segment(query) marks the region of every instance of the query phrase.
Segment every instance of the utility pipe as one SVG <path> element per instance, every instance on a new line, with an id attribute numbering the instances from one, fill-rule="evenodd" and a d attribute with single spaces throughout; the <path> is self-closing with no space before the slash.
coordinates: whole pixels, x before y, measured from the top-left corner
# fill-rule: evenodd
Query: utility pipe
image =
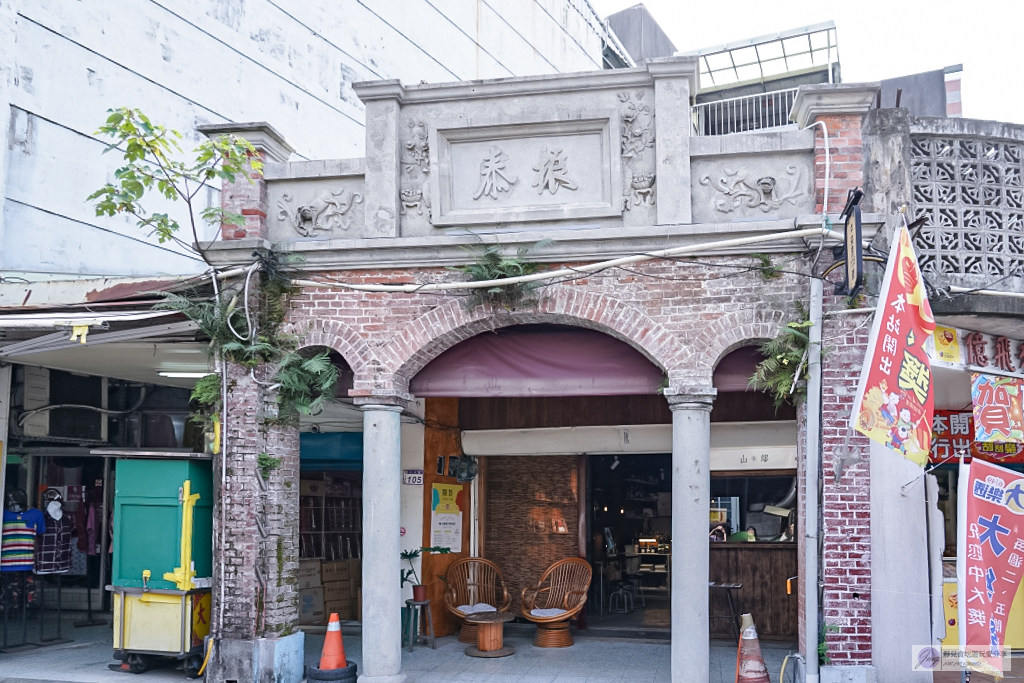
<path id="1" fill-rule="evenodd" d="M 293 283 L 300 286 L 334 288 L 341 288 L 356 291 L 409 293 L 486 288 L 511 285 L 576 275 L 678 255 L 778 241 L 812 237 L 827 237 L 842 241 L 842 234 L 824 227 L 816 227 L 799 230 L 733 239 L 666 249 L 568 268 L 515 277 L 482 281 L 463 281 L 436 283 L 389 285 L 379 284 L 356 284 L 298 279 L 292 279 Z"/>
<path id="2" fill-rule="evenodd" d="M 952 294 L 972 294 L 1011 298 L 1019 298 L 1024 299 L 1024 293 L 1018 292 L 983 289 L 976 289 L 958 286 L 950 286 L 948 291 Z"/>

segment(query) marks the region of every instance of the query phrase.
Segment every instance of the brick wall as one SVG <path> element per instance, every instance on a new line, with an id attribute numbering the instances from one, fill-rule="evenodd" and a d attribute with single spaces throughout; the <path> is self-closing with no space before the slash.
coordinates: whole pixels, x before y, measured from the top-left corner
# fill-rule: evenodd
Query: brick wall
<path id="1" fill-rule="evenodd" d="M 266 420 L 273 396 L 249 376 L 247 369 L 232 365 L 228 369 L 226 484 L 220 493 L 218 503 L 225 506 L 227 522 L 218 541 L 215 569 L 218 588 L 224 582 L 226 597 L 222 608 L 219 589 L 214 591 L 214 624 L 218 629 L 223 608 L 223 636 L 243 639 L 289 633 L 298 619 L 297 571 L 298 565 L 299 450 L 297 425 L 267 425 Z M 264 482 L 258 470 L 258 459 L 261 452 L 281 460 Z M 215 457 L 215 475 L 220 482 L 220 459 Z M 219 576 L 221 551 L 225 560 L 224 577 Z M 216 526 L 220 529 L 221 509 L 216 510 Z M 266 374 L 266 368 L 259 368 L 256 372 Z"/>
<path id="2" fill-rule="evenodd" d="M 863 117 L 859 114 L 819 116 L 817 120 L 824 122 L 828 129 L 831 169 L 829 184 L 829 213 L 839 213 L 843 208 L 847 197 L 848 191 L 863 185 L 864 165 L 864 151 L 861 131 Z M 820 126 L 815 126 L 815 179 L 816 213 L 822 213 L 826 170 L 824 148 L 824 137 Z"/>
<path id="3" fill-rule="evenodd" d="M 245 221 L 243 225 L 221 223 L 221 235 L 224 240 L 267 238 L 267 222 L 268 205 L 267 184 L 262 174 L 250 168 L 251 183 L 246 177 L 239 176 L 231 183 L 224 181 L 222 185 L 221 205 L 224 211 L 242 215 Z M 266 152 L 258 149 L 255 153 L 262 162 L 266 160 Z"/>
<path id="4" fill-rule="evenodd" d="M 871 660 L 870 476 L 867 438 L 849 428 L 849 420 L 870 329 L 870 316 L 863 314 L 826 317 L 823 326 L 823 347 L 826 353 L 822 366 L 823 439 L 822 450 L 823 495 L 822 561 L 824 586 L 822 604 L 824 622 L 839 630 L 827 634 L 829 656 L 834 664 L 869 664 Z M 865 460 L 844 462 L 840 480 L 836 483 L 835 476 L 848 436 L 851 452 Z M 826 310 L 842 307 L 842 300 L 826 298 Z"/>

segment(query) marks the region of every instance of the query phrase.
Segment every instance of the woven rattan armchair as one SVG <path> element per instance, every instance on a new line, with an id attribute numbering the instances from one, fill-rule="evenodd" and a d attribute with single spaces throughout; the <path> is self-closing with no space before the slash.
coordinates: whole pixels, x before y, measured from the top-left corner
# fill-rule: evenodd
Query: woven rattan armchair
<path id="1" fill-rule="evenodd" d="M 457 561 L 449 568 L 446 574 L 448 588 L 444 596 L 444 604 L 448 611 L 461 620 L 468 614 L 460 608 L 484 604 L 491 606 L 496 611 L 507 612 L 511 603 L 511 599 L 505 586 L 500 569 L 494 563 L 482 558 L 468 558 Z M 477 643 L 477 626 L 463 621 L 458 640 L 465 643 Z"/>
<path id="2" fill-rule="evenodd" d="M 539 647 L 568 647 L 573 645 L 573 639 L 569 631 L 569 620 L 578 614 L 585 604 L 592 574 L 591 566 L 586 560 L 578 558 L 566 558 L 555 563 L 546 570 L 535 588 L 523 588 L 521 596 L 523 617 L 537 624 L 537 633 L 533 643 Z"/>

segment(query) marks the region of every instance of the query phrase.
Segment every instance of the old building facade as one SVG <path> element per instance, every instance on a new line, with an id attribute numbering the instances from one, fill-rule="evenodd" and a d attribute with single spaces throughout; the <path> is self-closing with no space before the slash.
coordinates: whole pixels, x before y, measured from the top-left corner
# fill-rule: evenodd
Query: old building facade
<path id="1" fill-rule="evenodd" d="M 827 190 L 828 215 L 838 214 L 849 190 L 864 184 L 865 152 L 861 129 L 878 88 L 874 85 L 811 86 L 800 91 L 793 114 L 798 126 L 719 137 L 696 137 L 690 124 L 690 100 L 696 89 L 695 59 L 652 60 L 643 69 L 437 86 L 376 82 L 355 86 L 367 109 L 367 155 L 365 159 L 287 162 L 287 143 L 267 124 L 209 129 L 208 134 L 234 131 L 252 140 L 267 162 L 263 178 L 224 187 L 225 204 L 248 215 L 245 229 L 227 228 L 212 257 L 223 265 L 245 263 L 253 250 L 271 248 L 302 256 L 307 277 L 292 303 L 290 328 L 306 346 L 327 347 L 339 353 L 355 377 L 350 394 L 364 414 L 364 576 L 398 575 L 401 540 L 399 412 L 411 402 L 410 382 L 430 361 L 470 337 L 509 326 L 543 324 L 589 328 L 628 343 L 667 377 L 664 397 L 672 411 L 672 543 L 680 551 L 673 567 L 672 632 L 690 634 L 671 640 L 674 681 L 707 679 L 708 635 L 686 625 L 708 622 L 708 593 L 699 577 L 708 575 L 707 529 L 709 416 L 716 394 L 711 375 L 728 352 L 774 337 L 810 294 L 807 274 L 829 260 L 836 235 L 821 228 Z M 288 642 L 297 614 L 296 490 L 290 485 L 298 465 L 295 429 L 260 428 L 260 407 L 273 399 L 266 389 L 240 371 L 233 377 L 227 416 L 227 459 L 221 503 L 227 522 L 217 550 L 224 562 L 215 614 L 224 658 L 250 663 L 252 651 L 295 651 Z M 831 351 L 823 363 L 821 604 L 834 663 L 865 667 L 872 664 L 872 489 L 866 441 L 847 436 L 846 420 L 867 335 L 862 316 L 827 316 L 821 331 Z M 548 281 L 535 306 L 509 310 L 486 305 L 467 310 L 462 298 L 445 291 L 416 291 L 416 285 L 456 282 L 464 277 L 447 267 L 467 261 L 465 248 L 494 243 L 509 251 L 543 241 L 531 257 L 560 270 L 676 246 L 684 251 Z M 401 681 L 399 642 L 401 593 L 387 581 L 363 585 L 364 681 Z M 885 227 L 887 206 L 865 206 L 866 238 Z M 284 458 L 265 483 L 254 471 L 255 457 L 263 452 Z M 755 251 L 785 264 L 779 277 L 766 278 L 749 257 Z M 808 478 L 800 458 L 800 511 L 804 510 Z M 827 295 L 825 310 L 845 309 L 843 298 Z M 812 585 L 800 571 L 800 601 Z M 799 545 L 819 542 L 813 525 Z M 808 648 L 801 617 L 801 651 Z"/>

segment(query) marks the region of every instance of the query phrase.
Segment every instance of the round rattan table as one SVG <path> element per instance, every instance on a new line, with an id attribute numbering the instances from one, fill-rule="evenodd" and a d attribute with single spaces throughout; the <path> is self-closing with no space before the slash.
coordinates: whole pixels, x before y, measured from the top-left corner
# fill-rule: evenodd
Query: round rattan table
<path id="1" fill-rule="evenodd" d="M 463 619 L 468 623 L 477 625 L 477 645 L 466 648 L 465 653 L 470 657 L 495 658 L 508 656 L 515 653 L 515 648 L 503 645 L 503 627 L 505 623 L 514 619 L 513 615 L 506 612 L 483 612 L 468 614 Z"/>

